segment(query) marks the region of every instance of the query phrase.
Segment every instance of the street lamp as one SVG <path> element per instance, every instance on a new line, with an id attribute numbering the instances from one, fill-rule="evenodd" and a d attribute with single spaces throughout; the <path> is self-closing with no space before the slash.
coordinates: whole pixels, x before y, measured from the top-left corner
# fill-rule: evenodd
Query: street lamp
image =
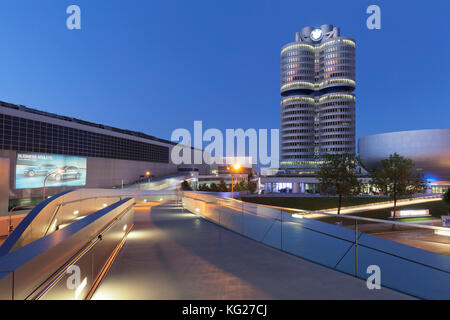
<path id="1" fill-rule="evenodd" d="M 46 183 L 47 180 L 51 175 L 56 174 L 62 174 L 63 172 L 63 170 L 61 169 L 57 169 L 59 170 L 49 172 L 45 177 L 43 183 L 43 200 L 45 200 Z"/>
<path id="2" fill-rule="evenodd" d="M 241 168 L 241 165 L 237 163 L 233 165 L 231 171 L 232 183 L 231 185 L 232 189 L 231 191 L 232 195 L 233 200 L 234 198 L 234 184 L 233 171 L 237 171 L 236 172 Z"/>
<path id="3" fill-rule="evenodd" d="M 149 171 L 147 171 L 146 174 L 148 180 L 146 181 L 150 182 L 150 180 L 151 172 Z"/>

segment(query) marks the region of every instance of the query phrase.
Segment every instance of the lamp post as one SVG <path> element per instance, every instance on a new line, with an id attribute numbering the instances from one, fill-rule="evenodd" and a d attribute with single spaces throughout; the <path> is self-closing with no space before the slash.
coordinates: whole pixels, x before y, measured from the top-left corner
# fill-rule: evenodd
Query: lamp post
<path id="1" fill-rule="evenodd" d="M 60 174 L 64 171 L 60 169 L 57 169 L 59 170 L 49 172 L 45 177 L 43 183 L 43 200 L 45 200 L 46 186 L 46 182 L 49 177 L 54 174 Z"/>
<path id="2" fill-rule="evenodd" d="M 231 191 L 232 195 L 232 199 L 234 199 L 234 180 L 233 171 L 237 171 L 241 168 L 240 164 L 236 163 L 236 165 L 235 163 L 231 169 L 232 184 L 231 185 L 232 189 Z"/>
<path id="3" fill-rule="evenodd" d="M 146 173 L 147 179 L 148 184 L 150 181 L 151 173 L 152 172 L 148 171 Z"/>

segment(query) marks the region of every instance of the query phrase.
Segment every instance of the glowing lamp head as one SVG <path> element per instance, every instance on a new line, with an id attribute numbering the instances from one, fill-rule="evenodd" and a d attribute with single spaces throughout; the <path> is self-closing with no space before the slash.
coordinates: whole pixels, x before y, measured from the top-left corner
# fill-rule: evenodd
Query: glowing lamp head
<path id="1" fill-rule="evenodd" d="M 234 170 L 239 170 L 241 168 L 240 164 L 234 164 L 233 167 Z"/>

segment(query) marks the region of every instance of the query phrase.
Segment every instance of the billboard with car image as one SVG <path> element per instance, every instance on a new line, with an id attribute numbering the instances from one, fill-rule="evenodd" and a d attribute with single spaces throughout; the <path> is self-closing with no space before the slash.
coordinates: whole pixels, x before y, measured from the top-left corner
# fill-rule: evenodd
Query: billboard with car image
<path id="1" fill-rule="evenodd" d="M 46 179 L 45 187 L 78 186 L 84 186 L 86 183 L 86 173 L 87 159 L 83 157 L 69 156 L 48 154 L 32 153 L 25 153 L 17 152 L 15 184 L 16 189 L 42 188 Z"/>

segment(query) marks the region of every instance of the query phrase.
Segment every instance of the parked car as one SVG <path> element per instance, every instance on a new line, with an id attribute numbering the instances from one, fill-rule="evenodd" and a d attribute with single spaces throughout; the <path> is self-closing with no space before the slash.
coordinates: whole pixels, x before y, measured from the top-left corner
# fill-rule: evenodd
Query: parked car
<path id="1" fill-rule="evenodd" d="M 50 180 L 60 181 L 65 180 L 79 180 L 81 177 L 81 170 L 78 168 L 74 166 L 65 166 L 63 167 L 52 174 L 49 177 Z"/>
<path id="2" fill-rule="evenodd" d="M 56 165 L 50 164 L 43 164 L 41 165 L 35 166 L 31 166 L 27 167 L 24 171 L 24 175 L 29 177 L 33 177 L 39 175 L 46 175 L 52 171 L 54 171 L 58 169 Z"/>

